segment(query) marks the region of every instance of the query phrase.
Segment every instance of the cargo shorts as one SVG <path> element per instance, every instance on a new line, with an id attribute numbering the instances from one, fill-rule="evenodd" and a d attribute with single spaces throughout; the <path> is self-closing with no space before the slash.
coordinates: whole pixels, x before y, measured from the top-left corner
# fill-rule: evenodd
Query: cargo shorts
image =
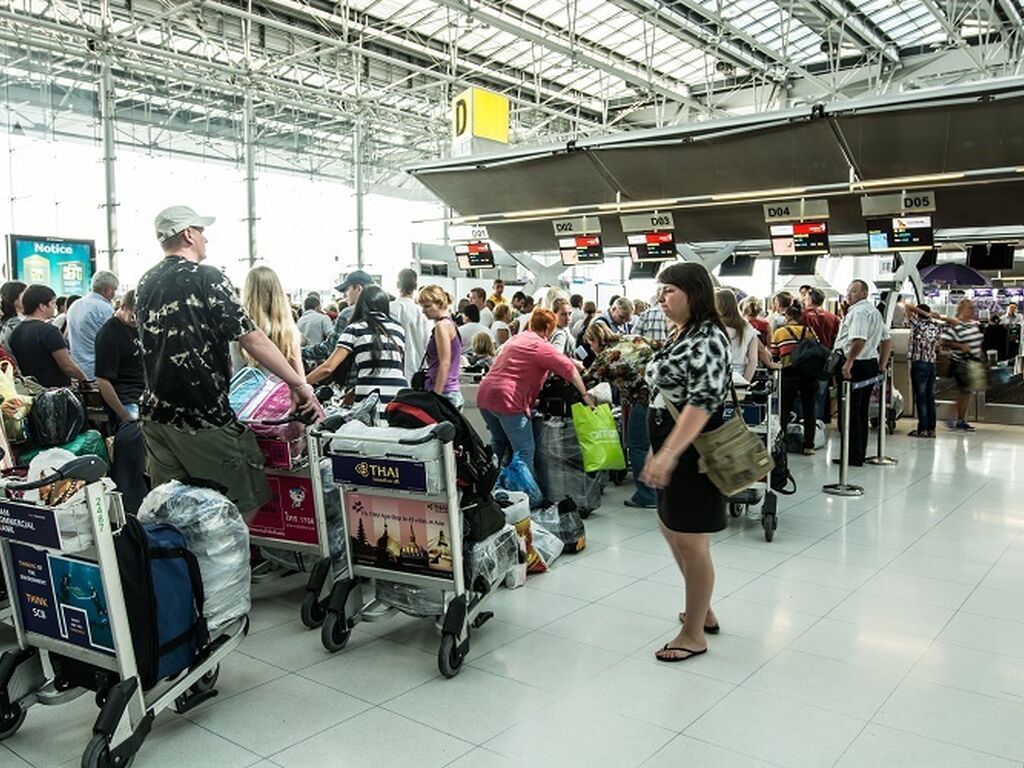
<path id="1" fill-rule="evenodd" d="M 222 427 L 193 431 L 186 431 L 153 421 L 144 421 L 143 426 L 146 448 L 147 469 L 154 486 L 173 480 L 210 487 L 223 493 L 237 506 L 242 515 L 251 515 L 271 499 L 271 493 L 264 471 L 264 457 L 252 432 L 239 422 L 234 421 Z"/>

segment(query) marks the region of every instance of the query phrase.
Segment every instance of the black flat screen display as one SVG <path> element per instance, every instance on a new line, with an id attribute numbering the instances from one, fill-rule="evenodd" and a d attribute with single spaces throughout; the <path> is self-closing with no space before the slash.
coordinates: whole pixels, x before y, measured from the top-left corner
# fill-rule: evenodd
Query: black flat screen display
<path id="1" fill-rule="evenodd" d="M 573 237 L 559 239 L 559 251 L 563 266 L 574 266 L 578 264 L 584 264 L 603 263 L 604 259 L 603 247 L 600 235 L 581 235 Z"/>
<path id="2" fill-rule="evenodd" d="M 627 235 L 627 243 L 632 261 L 637 262 L 652 262 L 676 260 L 677 256 L 674 237 L 674 233 L 670 231 L 659 231 Z"/>
<path id="3" fill-rule="evenodd" d="M 455 245 L 455 252 L 456 256 L 460 261 L 460 266 L 464 263 L 468 263 L 468 269 L 481 269 L 494 268 L 495 264 L 493 254 L 489 243 L 483 242 L 472 242 Z M 465 261 L 461 261 L 460 257 L 465 257 Z"/>
<path id="4" fill-rule="evenodd" d="M 933 239 L 932 217 L 927 215 L 888 217 L 870 219 L 866 221 L 869 249 L 870 253 L 885 253 L 903 251 L 927 251 L 933 248 Z"/>
<path id="5" fill-rule="evenodd" d="M 809 221 L 780 224 L 774 224 L 770 226 L 772 253 L 776 256 L 800 256 L 825 255 L 829 253 L 829 242 L 827 221 Z"/>

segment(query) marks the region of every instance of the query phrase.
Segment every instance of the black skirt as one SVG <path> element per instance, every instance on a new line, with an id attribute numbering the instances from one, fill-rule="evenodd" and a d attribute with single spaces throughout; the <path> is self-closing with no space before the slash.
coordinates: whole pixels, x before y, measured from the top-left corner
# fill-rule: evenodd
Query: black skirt
<path id="1" fill-rule="evenodd" d="M 707 476 L 699 471 L 699 453 L 692 444 L 680 457 L 667 487 L 658 490 L 658 514 L 664 526 L 673 531 L 683 533 L 713 533 L 726 529 L 728 522 L 725 498 Z M 652 450 L 657 453 L 676 424 L 667 410 L 650 408 L 648 419 Z M 714 430 L 724 422 L 720 411 L 709 420 L 704 431 Z"/>

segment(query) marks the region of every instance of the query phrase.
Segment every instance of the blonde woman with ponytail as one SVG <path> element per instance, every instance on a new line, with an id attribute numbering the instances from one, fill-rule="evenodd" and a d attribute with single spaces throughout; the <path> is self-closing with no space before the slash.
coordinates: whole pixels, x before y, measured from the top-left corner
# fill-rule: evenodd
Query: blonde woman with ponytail
<path id="1" fill-rule="evenodd" d="M 248 273 L 242 292 L 242 305 L 258 328 L 265 332 L 269 339 L 288 361 L 292 368 L 304 379 L 305 373 L 301 359 L 301 336 L 296 325 L 286 294 L 275 271 L 266 266 L 257 266 Z M 236 343 L 232 343 L 231 350 L 233 367 L 236 372 L 243 366 L 260 367 L 256 361 Z"/>

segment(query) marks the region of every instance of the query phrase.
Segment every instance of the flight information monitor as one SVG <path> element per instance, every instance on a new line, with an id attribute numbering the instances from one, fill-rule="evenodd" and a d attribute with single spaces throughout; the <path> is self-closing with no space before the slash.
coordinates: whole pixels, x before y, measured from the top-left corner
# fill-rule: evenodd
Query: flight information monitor
<path id="1" fill-rule="evenodd" d="M 675 260 L 677 256 L 673 231 L 658 231 L 627 235 L 627 243 L 632 261 L 637 262 L 645 262 L 650 261 L 654 262 Z"/>
<path id="2" fill-rule="evenodd" d="M 817 256 L 811 255 L 801 255 L 799 256 L 783 256 L 779 257 L 777 275 L 815 275 Z"/>
<path id="3" fill-rule="evenodd" d="M 752 254 L 733 254 L 722 263 L 719 270 L 719 276 L 724 277 L 733 277 L 752 276 L 756 257 Z"/>
<path id="4" fill-rule="evenodd" d="M 932 216 L 925 215 L 889 217 L 867 219 L 867 228 L 869 249 L 870 253 L 883 253 L 901 251 L 927 251 L 933 248 Z"/>
<path id="5" fill-rule="evenodd" d="M 469 262 L 469 258 L 467 254 L 457 254 L 457 263 L 459 268 L 466 271 L 470 271 L 472 268 Z"/>
<path id="6" fill-rule="evenodd" d="M 578 236 L 559 239 L 559 248 L 562 264 L 566 266 L 573 266 L 580 264 L 603 263 L 604 259 L 603 247 L 600 235 L 578 235 Z"/>
<path id="7" fill-rule="evenodd" d="M 94 241 L 14 235 L 8 235 L 9 274 L 15 279 L 30 284 L 40 284 L 48 286 L 59 295 L 84 295 L 89 291 L 96 268 L 96 251 Z"/>
<path id="8" fill-rule="evenodd" d="M 644 262 L 632 262 L 630 267 L 629 280 L 642 279 L 652 279 L 656 278 L 661 268 L 661 262 L 646 261 Z"/>
<path id="9" fill-rule="evenodd" d="M 802 256 L 825 255 L 829 254 L 829 243 L 827 221 L 809 221 L 780 224 L 773 224 L 770 228 L 772 251 L 774 256 Z"/>
<path id="10" fill-rule="evenodd" d="M 455 252 L 457 259 L 461 256 L 465 256 L 468 264 L 468 269 L 481 269 L 494 268 L 495 266 L 493 254 L 489 243 L 483 242 L 468 242 L 470 243 L 459 244 L 455 246 Z"/>

